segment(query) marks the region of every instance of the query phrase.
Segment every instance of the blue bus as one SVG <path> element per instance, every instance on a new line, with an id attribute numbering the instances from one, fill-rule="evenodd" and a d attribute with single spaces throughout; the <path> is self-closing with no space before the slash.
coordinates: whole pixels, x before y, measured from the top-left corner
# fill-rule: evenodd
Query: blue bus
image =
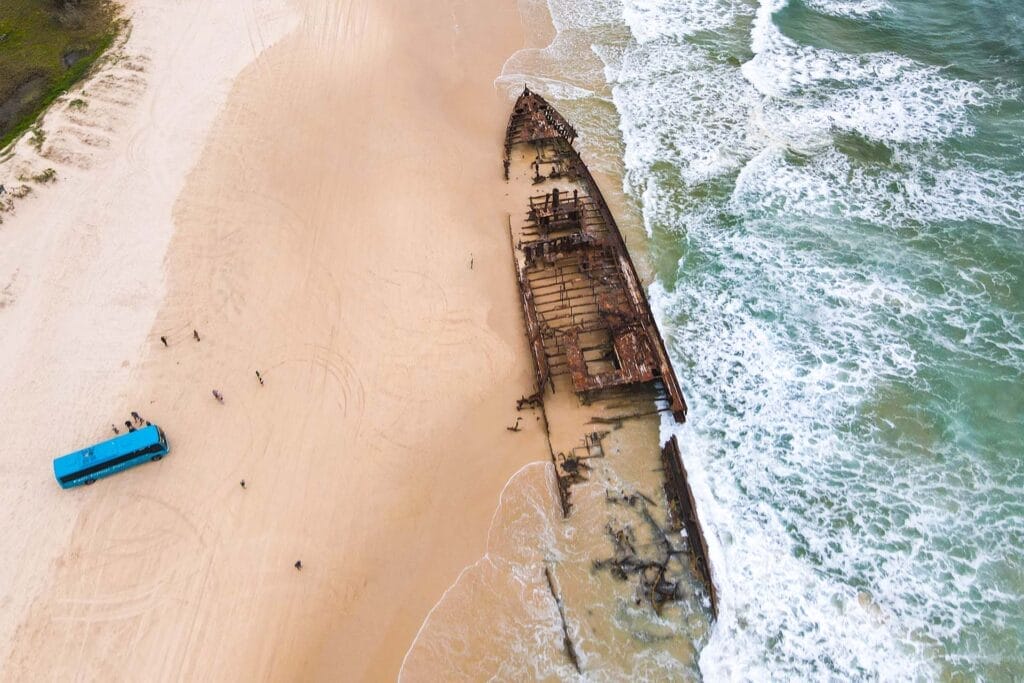
<path id="1" fill-rule="evenodd" d="M 97 444 L 85 449 L 56 458 L 53 462 L 54 474 L 61 487 L 66 489 L 83 484 L 92 484 L 96 479 L 111 475 L 147 461 L 157 461 L 170 451 L 164 432 L 155 424 Z"/>

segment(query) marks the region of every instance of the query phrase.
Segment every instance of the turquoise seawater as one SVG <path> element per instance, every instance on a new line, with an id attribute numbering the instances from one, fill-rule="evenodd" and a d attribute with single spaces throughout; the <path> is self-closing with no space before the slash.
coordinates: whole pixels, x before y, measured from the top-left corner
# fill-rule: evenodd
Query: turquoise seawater
<path id="1" fill-rule="evenodd" d="M 1016 0 L 558 0 L 537 4 L 523 0 L 524 17 L 550 12 L 558 33 L 552 44 L 514 56 L 500 80 L 511 89 L 526 80 L 580 126 L 585 158 L 619 178 L 645 232 L 655 279 L 650 292 L 691 406 L 691 420 L 679 432 L 706 524 L 722 600 L 721 616 L 700 657 L 700 671 L 709 680 L 751 679 L 1024 680 L 1024 3 Z"/>

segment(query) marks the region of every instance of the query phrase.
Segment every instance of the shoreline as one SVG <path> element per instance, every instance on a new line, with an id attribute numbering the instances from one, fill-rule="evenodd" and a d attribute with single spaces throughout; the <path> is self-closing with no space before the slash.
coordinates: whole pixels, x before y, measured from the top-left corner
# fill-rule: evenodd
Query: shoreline
<path id="1" fill-rule="evenodd" d="M 652 392 L 642 368 L 655 361 L 653 353 L 616 356 L 632 374 L 620 375 L 600 351 L 602 323 L 596 300 L 606 297 L 618 317 L 646 307 L 646 299 L 623 301 L 625 288 L 636 294 L 634 268 L 623 251 L 621 281 L 606 270 L 600 236 L 616 229 L 589 171 L 569 172 L 583 161 L 569 152 L 560 118 L 554 125 L 562 137 L 553 143 L 549 138 L 524 152 L 525 144 L 505 148 L 506 210 L 513 249 L 506 256 L 517 263 L 518 300 L 507 304 L 520 310 L 520 334 L 539 336 L 533 345 L 534 396 L 520 407 L 527 424 L 537 412 L 548 443 L 549 460 L 522 468 L 505 486 L 493 519 L 485 554 L 460 574 L 432 610 L 405 657 L 400 680 L 434 680 L 443 675 L 463 679 L 566 679 L 597 671 L 628 677 L 656 668 L 682 675 L 695 671 L 697 642 L 705 637 L 708 627 L 699 577 L 691 573 L 684 542 L 668 511 L 662 465 L 655 396 L 675 407 L 678 420 L 686 412 L 681 396 L 664 386 L 665 395 Z M 567 336 L 566 349 L 587 334 L 586 369 L 576 368 L 541 329 Z M 559 204 L 553 186 L 561 186 L 564 212 L 542 229 L 542 208 L 523 225 L 526 206 L 549 208 Z M 534 176 L 533 152 L 556 182 L 541 182 Z M 608 391 L 581 390 L 595 381 L 624 384 Z M 662 568 L 654 579 L 647 571 L 652 567 Z"/>
<path id="2" fill-rule="evenodd" d="M 18 437 L 4 454 L 9 467 L 19 449 L 33 455 L 11 486 L 18 513 L 3 527 L 9 540 L 32 529 L 26 547 L 8 546 L 0 577 L 25 596 L 0 624 L 10 635 L 0 671 L 11 674 L 114 676 L 126 670 L 155 672 L 162 678 L 288 677 L 396 677 L 444 598 L 489 554 L 507 550 L 519 482 L 547 505 L 549 446 L 537 420 L 510 434 L 518 398 L 532 393 L 533 364 L 522 327 L 511 248 L 503 228 L 509 203 L 498 157 L 511 100 L 499 82 L 504 64 L 533 43 L 514 0 L 430 8 L 380 7 L 368 0 L 229 3 L 168 8 L 139 0 L 127 58 L 101 70 L 81 88 L 110 107 L 89 106 L 88 115 L 108 114 L 108 130 L 66 107 L 46 113 L 50 144 L 23 163 L 59 163 L 57 184 L 21 202 L 0 235 L 0 279 L 13 269 L 17 295 L 0 319 L 49 320 L 61 330 L 117 316 L 101 339 L 68 345 L 51 327 L 33 351 L 59 360 L 52 371 L 19 388 Z M 67 494 L 52 486 L 49 458 L 109 433 L 107 423 L 134 409 L 166 429 L 172 450 L 167 459 Z M 657 427 L 637 425 L 611 437 L 610 447 L 645 453 L 625 468 L 638 476 L 658 452 Z M 39 444 L 34 437 L 49 424 L 48 408 L 66 394 L 90 396 L 65 425 Z M 194 65 L 213 60 L 239 70 L 229 79 L 194 80 Z M 247 22 L 225 46 L 202 43 L 241 14 Z M 191 52 L 164 34 L 205 25 Z M 71 271 L 83 282 L 76 297 L 55 297 Z M 25 350 L 11 369 L 27 377 L 40 359 Z M 59 239 L 26 228 L 57 222 Z M 96 654 L 86 663 L 66 655 L 84 646 Z M 182 102 L 181 88 L 199 86 L 194 102 Z M 59 270 L 46 279 L 34 275 L 47 262 Z M 619 188 L 609 188 L 613 208 L 619 213 Z M 580 498 L 597 497 L 600 487 L 587 485 Z M 0 337 L 8 350 L 27 341 Z M 38 651 L 59 655 L 40 663 Z"/>

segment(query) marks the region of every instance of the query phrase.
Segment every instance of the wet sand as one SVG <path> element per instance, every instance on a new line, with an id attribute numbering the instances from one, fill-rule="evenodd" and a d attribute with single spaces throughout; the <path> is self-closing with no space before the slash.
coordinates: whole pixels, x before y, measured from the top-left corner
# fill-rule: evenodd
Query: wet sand
<path id="1" fill-rule="evenodd" d="M 487 530 L 502 487 L 519 468 L 548 454 L 538 422 L 509 434 L 517 397 L 530 392 L 530 361 L 522 331 L 502 205 L 500 146 L 509 103 L 492 85 L 504 59 L 522 43 L 514 2 L 439 3 L 303 0 L 288 5 L 195 1 L 168 8 L 140 1 L 126 53 L 140 68 L 109 84 L 113 115 L 67 126 L 69 142 L 33 164 L 58 166 L 59 182 L 22 203 L 3 225 L 0 287 L 12 283 L 10 302 L 0 310 L 0 347 L 13 362 L 4 366 L 3 521 L 0 678 L 286 679 L 393 678 L 426 613 L 465 567 L 484 554 Z M 173 447 L 168 458 L 77 490 L 61 491 L 51 477 L 50 458 L 105 436 L 134 409 L 165 429 Z"/>
<path id="2" fill-rule="evenodd" d="M 705 591 L 692 567 L 686 539 L 670 523 L 660 452 L 661 410 L 668 410 L 668 401 L 651 385 L 594 392 L 588 399 L 577 395 L 558 355 L 546 351 L 553 374 L 551 387 L 545 387 L 542 406 L 523 410 L 524 418 L 542 414 L 547 427 L 548 461 L 528 464 L 505 487 L 489 530 L 486 554 L 460 574 L 429 615 L 403 662 L 401 681 L 468 680 L 576 680 L 580 677 L 613 680 L 687 680 L 698 676 L 696 657 L 708 634 L 710 612 Z M 532 146 L 520 144 L 513 149 L 505 202 L 513 242 L 537 242 L 537 229 L 524 229 L 530 196 L 537 198 L 559 186 L 567 202 L 574 189 L 585 195 L 588 188 L 563 177 L 536 184 L 532 163 L 537 154 Z M 528 275 L 546 283 L 533 290 L 541 326 L 556 327 L 572 315 L 573 324 L 585 324 L 586 298 L 564 293 L 574 287 L 579 291 L 589 276 L 571 269 L 564 259 L 558 262 L 564 277 L 560 296 L 547 273 Z M 663 564 L 665 581 L 675 587 L 675 597 L 656 608 L 638 570 L 611 571 L 616 560 Z M 553 462 L 564 463 L 568 454 L 579 458 L 579 479 L 567 476 L 570 514 L 564 517 Z M 566 632 L 577 660 L 575 665 L 567 651 Z M 551 575 L 561 610 L 546 579 Z M 553 297 L 572 304 L 550 307 Z M 617 187 L 604 177 L 598 186 Z M 621 202 L 614 210 L 625 216 Z"/>

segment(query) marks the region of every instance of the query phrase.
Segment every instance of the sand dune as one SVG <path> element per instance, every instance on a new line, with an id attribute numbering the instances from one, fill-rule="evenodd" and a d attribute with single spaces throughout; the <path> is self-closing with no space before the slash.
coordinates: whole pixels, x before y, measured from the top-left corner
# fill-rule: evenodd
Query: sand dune
<path id="1" fill-rule="evenodd" d="M 16 272 L 13 301 L 0 311 L 4 424 L 2 495 L 10 503 L 3 524 L 3 678 L 170 679 L 392 678 L 423 617 L 460 570 L 482 554 L 488 522 L 503 484 L 522 464 L 547 454 L 537 425 L 511 435 L 503 426 L 515 420 L 514 400 L 530 389 L 529 360 L 522 340 L 500 198 L 503 186 L 497 157 L 507 103 L 491 82 L 520 40 L 513 3 L 440 3 L 307 0 L 288 7 L 242 2 L 135 3 L 134 32 L 124 49 L 144 68 L 107 96 L 122 114 L 63 124 L 62 149 L 87 154 L 88 164 L 53 156 L 61 181 L 20 206 L 0 233 L 0 280 Z M 50 457 L 98 438 L 133 408 L 164 427 L 174 448 L 167 460 L 65 493 L 51 480 Z M 77 133 L 83 128 L 109 142 L 92 146 Z"/>

